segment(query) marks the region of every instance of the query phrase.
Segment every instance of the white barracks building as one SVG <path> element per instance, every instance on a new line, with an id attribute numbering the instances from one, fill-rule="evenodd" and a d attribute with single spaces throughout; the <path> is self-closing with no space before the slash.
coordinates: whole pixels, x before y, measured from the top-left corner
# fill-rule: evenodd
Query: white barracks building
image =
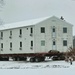
<path id="1" fill-rule="evenodd" d="M 38 53 L 47 52 L 51 50 L 57 50 L 63 52 L 67 51 L 69 47 L 72 47 L 73 46 L 73 42 L 72 27 L 74 26 L 69 23 L 63 20 L 63 18 L 60 19 L 54 16 L 53 17 L 49 17 L 37 19 L 26 21 L 19 22 L 10 24 L 2 25 L 0 27 L 0 54 L 15 54 L 30 53 Z"/>

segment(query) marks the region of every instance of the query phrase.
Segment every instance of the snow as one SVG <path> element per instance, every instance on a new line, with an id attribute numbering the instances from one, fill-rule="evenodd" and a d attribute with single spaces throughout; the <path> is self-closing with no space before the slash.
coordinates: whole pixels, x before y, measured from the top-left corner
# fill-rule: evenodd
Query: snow
<path id="1" fill-rule="evenodd" d="M 50 60 L 45 62 L 37 62 L 39 63 L 34 62 L 36 63 L 32 62 L 34 63 L 22 61 L 0 61 L 0 74 L 3 75 L 11 75 L 9 74 L 14 75 L 75 75 L 75 60 L 71 66 L 69 62 L 61 61 L 54 61 Z"/>
<path id="2" fill-rule="evenodd" d="M 67 22 L 58 18 L 59 17 L 54 16 L 50 17 L 50 16 L 47 17 L 35 19 L 24 21 L 12 23 L 8 24 L 0 25 L 0 30 L 12 29 L 15 28 L 24 27 L 37 25 L 39 23 L 50 18 L 57 19 L 61 20 L 63 22 L 64 21 L 64 22 L 69 24 L 67 25 L 72 25 L 73 27 L 73 25 Z"/>
<path id="3" fill-rule="evenodd" d="M 51 17 L 45 17 L 43 18 L 34 19 L 30 20 L 24 21 L 12 23 L 3 25 L 0 25 L 0 30 L 3 30 L 8 29 L 21 27 L 34 25 L 38 23 L 47 19 Z"/>

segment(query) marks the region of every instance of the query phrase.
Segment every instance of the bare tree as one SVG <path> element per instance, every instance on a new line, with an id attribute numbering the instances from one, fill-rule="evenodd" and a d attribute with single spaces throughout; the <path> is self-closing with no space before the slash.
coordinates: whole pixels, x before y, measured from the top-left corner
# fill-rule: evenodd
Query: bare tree
<path id="1" fill-rule="evenodd" d="M 4 6 L 4 0 L 0 0 L 0 8 Z"/>

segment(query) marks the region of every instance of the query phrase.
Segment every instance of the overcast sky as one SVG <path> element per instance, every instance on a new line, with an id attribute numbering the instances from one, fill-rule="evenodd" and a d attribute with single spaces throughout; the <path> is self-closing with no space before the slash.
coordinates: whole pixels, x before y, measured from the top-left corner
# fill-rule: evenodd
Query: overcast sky
<path id="1" fill-rule="evenodd" d="M 6 23 L 10 23 L 18 21 L 22 21 L 25 20 L 38 18 L 50 16 L 54 16 L 53 15 L 58 17 L 59 19 L 61 15 L 62 16 L 63 16 L 66 21 L 72 24 L 75 25 L 75 0 L 3 0 L 5 1 L 5 5 L 0 13 L 0 18 Z M 73 29 L 73 35 L 75 35 L 75 30 L 74 32 L 75 27 L 74 25 Z"/>

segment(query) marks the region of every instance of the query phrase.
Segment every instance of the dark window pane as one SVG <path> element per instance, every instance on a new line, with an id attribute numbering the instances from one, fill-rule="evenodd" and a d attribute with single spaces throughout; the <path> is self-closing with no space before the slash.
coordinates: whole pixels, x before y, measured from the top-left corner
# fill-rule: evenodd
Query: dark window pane
<path id="1" fill-rule="evenodd" d="M 33 28 L 31 28 L 31 33 L 33 33 Z"/>
<path id="2" fill-rule="evenodd" d="M 41 27 L 41 33 L 45 33 L 45 27 Z"/>
<path id="3" fill-rule="evenodd" d="M 53 43 L 54 46 L 56 44 L 54 40 Z"/>
<path id="4" fill-rule="evenodd" d="M 67 33 L 67 28 L 63 28 L 63 33 Z"/>
<path id="5" fill-rule="evenodd" d="M 22 42 L 20 42 L 20 47 L 22 47 Z"/>
<path id="6" fill-rule="evenodd" d="M 33 41 L 31 41 L 31 46 L 33 46 Z"/>
<path id="7" fill-rule="evenodd" d="M 20 36 L 22 33 L 22 29 L 20 29 Z"/>
<path id="8" fill-rule="evenodd" d="M 63 42 L 63 46 L 67 46 L 67 40 L 64 40 Z"/>
<path id="9" fill-rule="evenodd" d="M 53 28 L 53 32 L 55 32 L 55 28 Z"/>
<path id="10" fill-rule="evenodd" d="M 3 43 L 1 43 L 1 48 L 3 48 Z"/>
<path id="11" fill-rule="evenodd" d="M 1 37 L 3 37 L 3 32 L 1 32 Z"/>
<path id="12" fill-rule="evenodd" d="M 12 43 L 10 43 L 10 48 L 12 48 Z"/>
<path id="13" fill-rule="evenodd" d="M 10 31 L 10 35 L 12 35 L 12 31 Z"/>

